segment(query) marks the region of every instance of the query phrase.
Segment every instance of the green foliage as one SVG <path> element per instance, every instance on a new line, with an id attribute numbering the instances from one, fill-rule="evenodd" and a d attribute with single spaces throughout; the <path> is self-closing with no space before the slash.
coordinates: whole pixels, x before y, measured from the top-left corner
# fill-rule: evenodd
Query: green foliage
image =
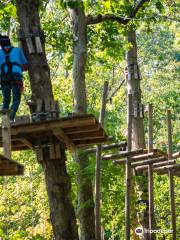
<path id="1" fill-rule="evenodd" d="M 179 79 L 180 69 L 180 55 L 179 48 L 180 44 L 179 23 L 174 23 L 162 22 L 162 18 L 158 18 L 155 14 L 159 13 L 164 14 L 169 13 L 175 17 L 178 3 L 169 1 L 151 1 L 153 5 L 147 4 L 145 11 L 140 11 L 137 16 L 138 20 L 143 18 L 143 21 L 133 21 L 128 26 L 138 27 L 137 36 L 139 61 L 142 74 L 142 91 L 144 103 L 154 103 L 154 145 L 164 150 L 167 150 L 166 136 L 165 111 L 168 107 L 173 110 L 173 151 L 179 151 L 180 147 L 179 121 L 180 117 L 180 83 Z M 36 161 L 32 151 L 14 153 L 12 158 L 24 164 L 26 168 L 24 177 L 16 177 L 0 178 L 0 236 L 4 239 L 20 240 L 45 239 L 49 240 L 53 238 L 50 221 L 48 201 L 43 173 L 41 167 Z M 109 22 L 87 28 L 88 39 L 88 59 L 86 77 L 86 81 L 88 101 L 88 112 L 94 113 L 98 117 L 101 104 L 102 92 L 104 81 L 108 79 L 110 86 L 109 97 L 118 87 L 124 78 L 123 71 L 126 64 L 125 59 L 125 51 L 131 46 L 127 45 L 126 36 L 127 29 L 114 22 Z M 43 29 L 46 35 L 46 49 L 48 61 L 50 66 L 54 96 L 60 103 L 61 116 L 65 116 L 73 110 L 72 79 L 72 37 L 69 18 L 66 7 L 77 7 L 68 1 L 63 1 L 63 9 L 59 1 L 49 4 L 44 11 L 45 2 L 43 1 L 41 20 Z M 106 239 L 125 239 L 124 232 L 124 196 L 125 192 L 124 173 L 124 168 L 115 166 L 110 162 L 102 162 L 102 221 Z M 105 127 L 109 135 L 114 136 L 116 140 L 120 141 L 125 139 L 124 133 L 126 129 L 126 93 L 125 84 L 112 98 L 112 104 L 108 100 Z M 158 228 L 165 229 L 170 229 L 170 214 L 168 184 L 168 177 L 155 176 L 155 212 Z M 97 0 L 91 1 L 83 1 L 86 13 L 94 15 L 112 13 L 119 15 L 128 16 L 132 6 L 124 0 L 102 1 Z M 5 32 L 9 29 L 14 40 L 16 39 L 15 33 L 17 29 L 17 25 L 14 6 L 10 3 L 8 5 L 1 1 L 0 18 L 0 29 Z M 72 183 L 72 191 L 71 195 L 75 208 L 77 208 L 77 185 L 76 178 L 77 164 L 72 160 L 72 156 L 67 152 L 67 167 Z M 25 79 L 26 88 L 18 114 L 28 114 L 28 109 L 24 102 L 31 94 L 27 75 Z M 95 158 L 93 154 L 89 160 L 89 164 L 85 169 L 84 174 L 94 181 L 95 163 Z M 179 181 L 176 177 L 176 203 L 180 202 L 178 185 Z M 14 28 L 10 29 L 10 18 L 14 23 Z M 180 205 L 177 204 L 177 215 L 179 212 Z M 133 199 L 133 207 L 137 199 Z M 82 208 L 92 203 L 88 202 Z M 164 239 L 159 234 L 158 239 Z M 177 222 L 179 228 L 179 214 Z M 144 124 L 147 126 L 147 117 Z M 166 234 L 165 239 L 170 239 Z"/>

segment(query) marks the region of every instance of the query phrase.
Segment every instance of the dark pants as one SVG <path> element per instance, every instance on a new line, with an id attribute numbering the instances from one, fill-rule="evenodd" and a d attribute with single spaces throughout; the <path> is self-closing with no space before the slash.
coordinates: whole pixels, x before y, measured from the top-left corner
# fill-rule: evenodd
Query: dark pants
<path id="1" fill-rule="evenodd" d="M 11 90 L 12 92 L 12 97 L 13 99 L 11 107 L 10 120 L 14 120 L 15 116 L 20 104 L 21 96 L 21 85 L 16 83 L 16 81 L 10 82 L 6 82 L 2 81 L 2 85 L 3 103 L 3 110 L 5 110 L 9 109 L 9 107 L 11 100 Z M 20 81 L 22 81 L 21 79 Z"/>

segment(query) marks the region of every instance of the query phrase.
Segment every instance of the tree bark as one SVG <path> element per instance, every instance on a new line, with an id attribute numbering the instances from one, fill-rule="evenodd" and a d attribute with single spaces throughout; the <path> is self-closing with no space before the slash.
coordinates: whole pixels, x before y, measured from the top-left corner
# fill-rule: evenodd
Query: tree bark
<path id="1" fill-rule="evenodd" d="M 32 99 L 35 104 L 34 112 L 48 111 L 54 107 L 54 100 L 50 78 L 49 65 L 48 67 L 46 56 L 44 49 L 44 41 L 41 33 L 39 13 L 39 0 L 17 0 L 16 5 L 20 26 L 20 35 L 23 48 L 28 60 L 30 80 L 32 92 Z M 45 175 L 50 208 L 51 218 L 54 234 L 56 240 L 78 240 L 78 234 L 74 211 L 70 196 L 70 180 L 66 171 L 66 167 L 65 163 L 66 159 L 65 152 L 65 146 L 61 143 L 59 143 L 59 156 L 54 159 L 50 159 L 50 155 L 49 148 L 43 148 L 42 156 L 43 160 L 42 164 Z M 43 51 L 38 54 L 35 44 L 34 34 L 40 37 Z M 30 54 L 27 43 L 27 39 L 33 42 L 31 48 L 34 48 L 34 53 Z M 49 139 L 45 137 L 43 140 L 39 140 L 39 144 L 49 144 Z M 52 146 L 55 142 L 51 142 Z"/>
<path id="2" fill-rule="evenodd" d="M 128 78 L 128 93 L 132 93 L 132 98 L 134 110 L 137 112 L 137 117 L 135 117 L 134 116 L 132 125 L 133 131 L 133 147 L 134 149 L 145 148 L 145 142 L 144 131 L 143 120 L 138 113 L 141 107 L 142 101 L 141 103 L 141 98 L 140 77 L 140 72 L 138 64 L 137 55 L 136 33 L 137 32 L 134 31 L 136 30 L 132 30 L 128 32 L 128 42 L 132 45 L 131 49 L 127 52 Z"/>
<path id="3" fill-rule="evenodd" d="M 83 5 L 81 1 L 78 1 L 78 4 L 76 8 L 70 9 L 69 10 L 70 15 L 71 17 L 71 21 L 73 36 L 73 84 L 74 106 L 74 110 L 76 114 L 81 115 L 86 114 L 87 106 L 86 94 L 85 73 L 86 62 L 87 52 L 87 35 L 86 30 L 87 30 L 85 13 L 84 12 Z"/>
<path id="4" fill-rule="evenodd" d="M 132 143 L 133 149 L 145 148 L 145 140 L 143 120 L 143 114 L 142 107 L 141 94 L 140 81 L 141 79 L 140 74 L 140 70 L 138 65 L 137 54 L 136 31 L 134 30 L 129 30 L 128 33 L 128 42 L 132 45 L 130 50 L 127 53 L 127 61 L 128 77 L 127 81 L 128 87 L 128 93 L 132 93 L 134 116 L 132 122 Z M 142 227 L 148 229 L 149 225 L 148 218 L 148 181 L 147 176 L 146 176 L 142 173 L 140 177 L 140 181 L 138 181 L 138 176 L 136 182 L 138 190 L 138 204 L 144 204 L 144 211 L 140 212 L 138 212 L 138 220 Z M 143 238 L 144 239 L 149 239 L 149 237 L 145 232 Z"/>
<path id="5" fill-rule="evenodd" d="M 69 9 L 71 19 L 73 38 L 73 82 L 74 104 L 74 108 L 75 114 L 80 115 L 86 114 L 87 108 L 86 92 L 85 75 L 86 62 L 87 52 L 87 36 L 86 29 L 87 31 L 86 19 L 84 11 L 83 4 L 81 0 L 79 0 L 76 7 Z M 87 172 L 87 168 L 89 163 L 87 155 L 84 150 L 77 150 L 75 156 L 75 160 L 78 164 L 77 176 L 78 190 L 78 216 L 80 223 L 80 240 L 95 240 L 95 222 L 94 209 L 93 190 L 90 176 Z"/>

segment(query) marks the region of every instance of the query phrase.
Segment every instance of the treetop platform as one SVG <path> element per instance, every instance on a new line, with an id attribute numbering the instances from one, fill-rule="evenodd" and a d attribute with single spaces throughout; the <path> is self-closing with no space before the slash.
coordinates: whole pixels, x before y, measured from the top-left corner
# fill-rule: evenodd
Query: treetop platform
<path id="1" fill-rule="evenodd" d="M 0 155 L 0 176 L 8 176 L 23 175 L 24 171 L 24 169 L 23 165 L 20 164 L 16 162 L 11 159 L 8 158 L 1 154 Z"/>
<path id="2" fill-rule="evenodd" d="M 11 127 L 11 133 L 12 151 L 32 149 L 38 146 L 48 145 L 52 142 L 63 142 L 66 144 L 67 148 L 73 151 L 77 148 L 85 147 L 89 145 L 100 144 L 108 141 L 107 136 L 104 130 L 101 125 L 96 119 L 93 115 L 87 115 L 83 116 L 74 116 L 38 122 L 31 122 L 18 124 Z M 2 146 L 2 135 L 0 135 L 0 146 Z"/>

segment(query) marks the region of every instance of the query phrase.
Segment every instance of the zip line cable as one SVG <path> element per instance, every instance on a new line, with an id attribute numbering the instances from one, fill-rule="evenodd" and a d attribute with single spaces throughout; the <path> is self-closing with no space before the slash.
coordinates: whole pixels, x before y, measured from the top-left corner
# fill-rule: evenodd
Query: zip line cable
<path id="1" fill-rule="evenodd" d="M 141 18 L 129 17 L 122 15 L 117 14 L 117 13 L 110 12 L 106 14 L 108 14 L 114 15 L 114 16 L 122 18 L 122 20 L 129 20 L 142 21 L 153 18 L 154 17 L 163 18 L 171 21 L 180 22 L 180 18 L 178 16 L 177 18 L 175 17 L 168 16 L 156 14 L 152 14 L 152 15 Z"/>

